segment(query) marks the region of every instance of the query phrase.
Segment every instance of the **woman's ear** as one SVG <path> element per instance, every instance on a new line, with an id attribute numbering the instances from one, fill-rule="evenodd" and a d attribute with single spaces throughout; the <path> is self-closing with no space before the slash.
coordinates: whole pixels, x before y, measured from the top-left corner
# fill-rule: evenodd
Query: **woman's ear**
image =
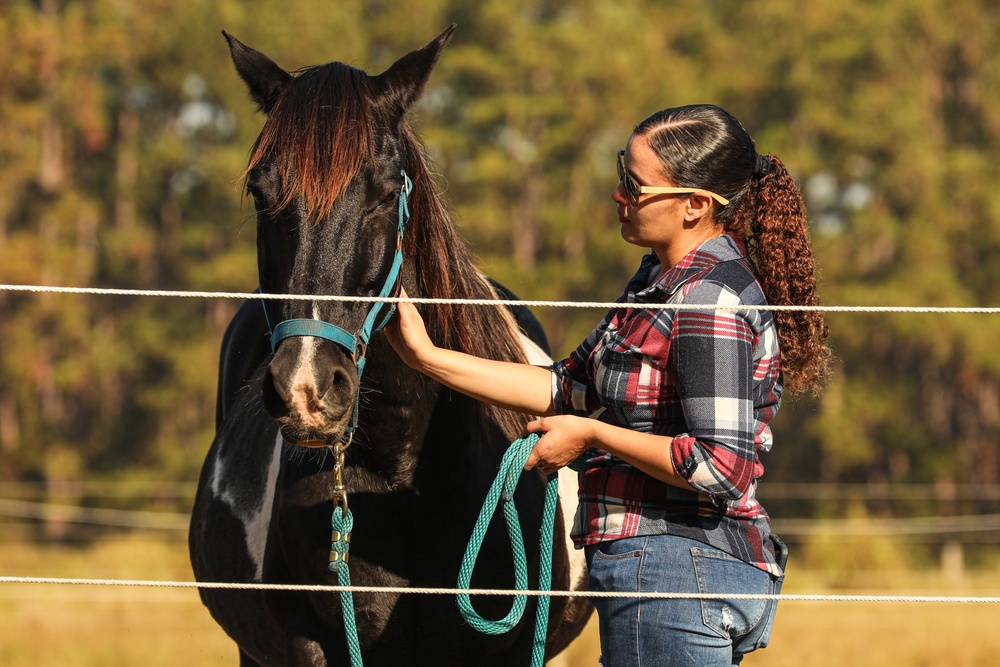
<path id="1" fill-rule="evenodd" d="M 688 204 L 685 213 L 685 220 L 689 222 L 698 222 L 704 219 L 710 218 L 714 201 L 711 196 L 700 192 L 695 192 L 688 197 Z"/>

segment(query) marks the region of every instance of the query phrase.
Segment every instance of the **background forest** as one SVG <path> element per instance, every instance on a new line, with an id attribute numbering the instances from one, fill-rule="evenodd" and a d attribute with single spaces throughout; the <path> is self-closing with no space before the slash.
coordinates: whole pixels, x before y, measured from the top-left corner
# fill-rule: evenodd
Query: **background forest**
<path id="1" fill-rule="evenodd" d="M 253 208 L 241 191 L 240 176 L 261 121 L 233 69 L 221 28 L 268 54 L 288 70 L 337 59 L 376 73 L 457 21 L 458 27 L 414 118 L 439 173 L 438 184 L 486 271 L 529 299 L 614 300 L 643 252 L 620 241 L 611 192 L 616 183 L 613 159 L 635 122 L 661 107 L 709 101 L 731 110 L 755 136 L 760 152 L 780 155 L 801 185 L 809 209 L 823 301 L 826 305 L 1000 306 L 1000 160 L 1000 3 L 991 0 L 773 1 L 713 0 L 342 0 L 143 0 L 1 0 L 0 5 L 0 284 L 248 292 L 256 286 Z M 218 349 L 234 300 L 0 293 L 0 498 L 32 501 L 0 506 L 19 516 L 45 516 L 46 521 L 17 524 L 24 538 L 93 539 L 105 529 L 64 521 L 31 503 L 184 513 L 212 434 Z M 993 564 L 1000 493 L 1000 318 L 995 314 L 832 314 L 828 316 L 837 370 L 823 397 L 788 403 L 774 424 L 776 442 L 761 489 L 781 532 L 822 552 L 821 519 L 892 518 L 880 530 L 912 534 L 907 556 L 937 559 L 941 545 L 964 544 L 967 562 Z M 589 309 L 538 308 L 556 355 L 567 354 L 602 314 Z"/>

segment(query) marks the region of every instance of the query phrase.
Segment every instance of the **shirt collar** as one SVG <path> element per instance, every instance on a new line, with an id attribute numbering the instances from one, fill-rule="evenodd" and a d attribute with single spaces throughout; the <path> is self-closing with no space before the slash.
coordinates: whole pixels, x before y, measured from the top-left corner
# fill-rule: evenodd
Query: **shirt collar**
<path id="1" fill-rule="evenodd" d="M 671 267 L 652 285 L 648 283 L 660 266 L 660 261 L 654 251 L 644 256 L 638 271 L 629 284 L 629 291 L 644 299 L 657 298 L 658 295 L 671 294 L 693 277 L 722 262 L 744 259 L 746 255 L 745 246 L 727 233 L 706 241 L 683 257 L 677 264 Z"/>

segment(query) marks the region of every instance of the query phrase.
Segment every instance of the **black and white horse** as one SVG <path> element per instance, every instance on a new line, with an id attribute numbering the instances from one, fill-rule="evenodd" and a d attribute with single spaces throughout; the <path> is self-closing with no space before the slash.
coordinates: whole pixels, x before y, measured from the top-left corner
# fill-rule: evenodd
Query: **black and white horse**
<path id="1" fill-rule="evenodd" d="M 336 458 L 328 453 L 357 422 L 341 471 L 354 520 L 349 569 L 356 586 L 455 588 L 465 546 L 505 449 L 522 432 L 523 417 L 479 404 L 405 367 L 381 335 L 353 350 L 326 337 L 295 333 L 272 349 L 272 324 L 291 320 L 334 323 L 342 330 L 358 332 L 369 314 L 383 320 L 389 306 L 345 301 L 270 299 L 243 304 L 226 331 L 221 354 L 216 436 L 205 462 L 191 521 L 190 553 L 198 581 L 337 585 L 329 566 Z M 403 259 L 399 281 L 412 297 L 493 298 L 504 292 L 478 272 L 433 186 L 420 144 L 406 118 L 455 26 L 428 44 L 407 54 L 381 75 L 374 76 L 338 62 L 289 74 L 265 56 L 226 34 L 236 68 L 267 119 L 251 154 L 245 182 L 256 206 L 259 283 L 264 294 L 377 296 L 393 278 L 403 196 L 410 213 L 400 247 Z M 357 592 L 353 598 L 362 654 L 366 665 L 528 665 L 532 641 L 534 597 L 518 626 L 501 637 L 478 634 L 461 618 L 455 596 Z M 242 665 L 336 665 L 349 663 L 340 598 L 331 592 L 203 589 L 200 594 L 214 617 L 239 646 Z M 491 358 L 545 363 L 543 332 L 529 312 L 482 306 L 428 305 L 421 310 L 437 344 Z M 510 589 L 514 586 L 510 546 L 498 518 L 484 542 L 472 584 L 475 588 Z M 525 473 L 515 496 L 527 540 L 531 588 L 537 587 L 541 514 L 544 478 Z M 592 609 L 584 598 L 553 597 L 545 656 L 557 654 L 580 632 Z M 585 582 L 583 563 L 566 539 L 566 518 L 559 516 L 554 547 L 553 590 L 580 590 Z M 510 597 L 478 596 L 472 598 L 482 616 L 498 618 L 510 610 Z M 571 513 L 576 491 L 564 483 Z M 363 354 L 366 364 L 360 378 L 356 361 Z"/>

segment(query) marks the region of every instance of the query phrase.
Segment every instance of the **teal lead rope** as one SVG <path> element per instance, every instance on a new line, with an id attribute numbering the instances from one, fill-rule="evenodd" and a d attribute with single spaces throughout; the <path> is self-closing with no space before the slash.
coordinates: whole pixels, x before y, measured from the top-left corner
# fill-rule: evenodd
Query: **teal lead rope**
<path id="1" fill-rule="evenodd" d="M 535 433 L 512 443 L 501 462 L 500 470 L 489 491 L 463 559 L 458 580 L 458 589 L 470 590 L 472 574 L 490 522 L 498 505 L 502 505 L 513 553 L 516 590 L 527 591 L 529 585 L 526 553 L 518 514 L 513 497 L 524 466 L 540 436 Z M 351 667 L 363 667 L 360 644 L 357 631 L 348 563 L 351 532 L 353 528 L 353 516 L 347 506 L 346 493 L 335 499 L 336 505 L 331 520 L 332 533 L 329 570 L 336 572 L 341 590 L 341 602 L 351 663 Z M 554 527 L 558 498 L 558 474 L 554 473 L 547 477 L 540 538 L 539 592 L 551 590 Z M 498 635 L 507 633 L 519 623 L 526 608 L 527 596 L 516 596 L 511 610 L 506 617 L 497 621 L 485 620 L 474 610 L 469 593 L 458 593 L 458 605 L 463 617 L 474 629 L 485 634 Z M 550 599 L 543 595 L 538 598 L 532 649 L 531 667 L 543 667 Z M 343 453 L 341 449 L 338 457 L 342 465 Z"/>
<path id="2" fill-rule="evenodd" d="M 513 498 L 514 492 L 525 464 L 540 436 L 535 433 L 514 442 L 505 454 L 500 465 L 500 471 L 489 491 L 483 508 L 476 523 L 460 569 L 458 589 L 469 590 L 473 571 L 490 522 L 498 505 L 502 505 L 513 553 L 515 576 L 515 590 L 528 591 L 528 570 L 524 543 L 517 510 Z M 554 473 L 547 477 L 542 524 L 540 531 L 540 554 L 539 591 L 551 590 L 553 537 L 558 496 L 558 475 Z M 485 634 L 498 635 L 508 632 L 520 621 L 526 608 L 527 596 L 515 596 L 511 611 L 502 619 L 493 621 L 482 618 L 474 609 L 468 593 L 458 593 L 458 604 L 463 617 L 476 630 Z M 531 667 L 542 667 L 544 660 L 550 597 L 543 595 L 538 597 Z"/>
<path id="3" fill-rule="evenodd" d="M 349 509 L 336 507 L 333 513 L 331 522 L 332 526 L 330 562 L 329 568 L 336 573 L 338 578 L 338 585 L 344 588 L 340 594 L 346 635 L 352 667 L 363 667 L 360 644 L 357 631 L 352 593 L 350 589 L 352 585 L 348 565 L 350 535 L 353 528 L 353 516 Z"/>
<path id="4" fill-rule="evenodd" d="M 343 479 L 345 452 L 350 445 L 358 425 L 360 390 L 355 396 L 355 406 L 349 426 L 343 440 L 333 447 L 335 459 L 334 471 L 335 483 L 333 496 L 334 508 L 331 520 L 331 540 L 329 569 L 337 574 L 346 638 L 352 667 L 364 667 L 356 620 L 348 561 L 353 517 L 348 505 L 347 494 Z M 384 302 L 376 302 L 371 308 L 358 334 L 350 334 L 339 326 L 316 320 L 301 319 L 285 321 L 274 327 L 271 335 L 273 350 L 284 337 L 306 335 L 325 338 L 340 345 L 355 359 L 359 384 L 365 367 L 367 347 L 371 337 L 385 327 L 395 311 L 395 303 L 389 304 L 388 312 L 376 326 L 376 316 Z M 402 264 L 403 239 L 410 216 L 408 198 L 413 186 L 405 171 L 401 171 L 402 183 L 398 205 L 397 245 L 390 271 L 378 297 L 387 298 L 396 290 Z"/>

